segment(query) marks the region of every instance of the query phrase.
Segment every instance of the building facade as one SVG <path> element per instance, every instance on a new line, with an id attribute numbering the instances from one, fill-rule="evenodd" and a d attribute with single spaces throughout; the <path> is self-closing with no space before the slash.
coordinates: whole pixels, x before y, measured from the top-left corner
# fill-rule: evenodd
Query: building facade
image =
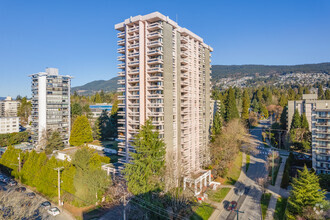
<path id="1" fill-rule="evenodd" d="M 118 66 L 120 79 L 118 80 L 120 96 L 118 97 L 120 101 L 118 114 L 119 118 L 118 138 L 122 141 L 119 144 L 119 155 L 124 156 L 120 161 L 124 163 L 130 160 L 129 152 L 135 151 L 131 143 L 132 139 L 138 132 L 141 126 L 149 119 L 159 132 L 166 145 L 167 159 L 173 167 L 173 173 L 174 177 L 191 176 L 199 172 L 202 166 L 209 158 L 207 146 L 209 139 L 211 111 L 210 94 L 210 60 L 212 48 L 204 43 L 203 39 L 185 28 L 180 27 L 177 23 L 157 11 L 148 15 L 131 17 L 123 22 L 115 25 L 115 29 L 119 31 L 118 36 L 119 56 L 117 60 L 121 62 Z"/>
<path id="2" fill-rule="evenodd" d="M 0 134 L 11 133 L 15 132 L 19 132 L 19 117 L 0 117 Z"/>
<path id="3" fill-rule="evenodd" d="M 112 104 L 104 103 L 97 103 L 99 104 L 91 105 L 89 106 L 91 110 L 92 118 L 95 119 L 99 118 L 104 110 L 105 111 L 109 114 L 111 113 L 112 108 Z"/>
<path id="4" fill-rule="evenodd" d="M 8 96 L 5 100 L 0 101 L 0 117 L 17 117 L 18 109 L 20 105 L 20 102 L 18 101 L 12 100 L 12 98 Z"/>
<path id="5" fill-rule="evenodd" d="M 71 125 L 70 116 L 70 94 L 71 76 L 65 75 L 59 75 L 57 68 L 46 68 L 45 72 L 40 72 L 29 76 L 32 78 L 32 125 L 31 127 L 33 143 L 38 147 L 44 147 L 45 143 L 44 142 L 47 133 L 53 131 L 59 131 L 65 144 L 69 144 L 70 130 Z"/>
<path id="6" fill-rule="evenodd" d="M 330 173 L 330 110 L 329 106 L 330 104 L 330 100 L 317 100 L 317 94 L 304 94 L 302 100 L 288 101 L 288 111 L 287 130 L 290 130 L 292 120 L 294 112 L 297 109 L 300 114 L 305 114 L 309 124 L 309 129 L 312 133 L 312 165 L 316 172 L 317 173 Z"/>

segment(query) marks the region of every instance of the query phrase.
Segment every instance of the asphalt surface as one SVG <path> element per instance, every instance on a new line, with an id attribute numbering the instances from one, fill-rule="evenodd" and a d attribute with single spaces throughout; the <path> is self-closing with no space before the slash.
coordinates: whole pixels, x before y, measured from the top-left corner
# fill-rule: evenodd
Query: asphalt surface
<path id="1" fill-rule="evenodd" d="M 37 194 L 34 198 L 30 198 L 25 194 L 33 192 L 27 188 L 25 192 L 16 192 L 15 189 L 23 185 L 18 184 L 17 186 L 10 186 L 0 181 L 0 219 L 19 219 L 24 220 L 22 219 L 58 220 L 70 220 L 74 218 L 66 212 L 62 212 L 62 210 L 60 207 L 61 213 L 56 216 L 52 216 L 47 212 L 48 208 L 39 207 L 41 203 L 48 200 Z M 53 203 L 51 207 L 56 207 Z"/>
<path id="2" fill-rule="evenodd" d="M 238 210 L 243 213 L 239 213 L 239 219 L 253 220 L 257 220 L 262 219 L 260 200 L 262 193 L 260 186 L 256 183 L 258 178 L 267 176 L 266 163 L 269 151 L 266 147 L 265 149 L 262 143 L 261 143 L 251 155 L 250 158 L 250 164 L 247 173 L 243 172 L 242 175 L 244 175 L 241 182 L 237 183 L 239 189 L 244 188 L 245 190 L 244 195 L 239 195 L 236 193 L 231 197 L 229 202 L 233 201 L 231 200 L 237 201 L 238 205 L 237 204 Z M 264 126 L 268 126 L 269 122 L 267 121 L 260 121 L 260 125 L 255 129 L 250 132 L 256 139 L 262 142 L 262 127 Z M 232 220 L 237 219 L 237 212 L 231 212 L 224 210 L 220 213 L 219 219 L 223 219 Z M 227 200 L 223 202 L 228 202 Z"/>

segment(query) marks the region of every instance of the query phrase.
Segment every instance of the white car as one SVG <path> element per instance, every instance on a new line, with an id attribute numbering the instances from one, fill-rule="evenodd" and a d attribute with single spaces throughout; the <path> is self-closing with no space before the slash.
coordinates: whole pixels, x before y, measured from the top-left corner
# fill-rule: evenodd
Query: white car
<path id="1" fill-rule="evenodd" d="M 50 215 L 55 216 L 59 215 L 60 214 L 60 210 L 56 207 L 54 207 L 47 210 L 47 211 Z"/>

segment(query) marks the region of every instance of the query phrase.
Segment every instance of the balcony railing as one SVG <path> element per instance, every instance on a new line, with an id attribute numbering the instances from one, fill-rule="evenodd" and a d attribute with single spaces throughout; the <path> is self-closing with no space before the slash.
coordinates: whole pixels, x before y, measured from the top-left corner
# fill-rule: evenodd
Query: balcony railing
<path id="1" fill-rule="evenodd" d="M 156 81 L 163 81 L 163 77 L 159 76 L 152 76 L 148 78 L 147 81 L 151 82 Z"/>
<path id="2" fill-rule="evenodd" d="M 147 61 L 149 65 L 150 64 L 158 64 L 163 63 L 163 60 L 159 58 L 153 58 L 155 59 L 151 59 Z"/>
<path id="3" fill-rule="evenodd" d="M 134 61 L 128 62 L 129 67 L 130 66 L 134 66 L 139 65 L 139 60 Z"/>
<path id="4" fill-rule="evenodd" d="M 158 32 L 153 32 L 147 35 L 149 39 L 159 38 L 162 37 L 162 33 Z"/>
<path id="5" fill-rule="evenodd" d="M 124 39 L 122 40 L 117 41 L 117 44 L 121 46 L 124 46 L 125 44 L 125 40 Z"/>
<path id="6" fill-rule="evenodd" d="M 123 69 L 125 68 L 125 63 L 120 63 L 122 64 L 118 64 L 118 68 Z"/>
<path id="7" fill-rule="evenodd" d="M 120 71 L 119 73 L 118 71 L 118 76 L 123 77 L 125 77 L 125 71 Z"/>
<path id="8" fill-rule="evenodd" d="M 139 46 L 138 42 L 137 44 L 135 44 L 128 46 L 128 49 L 130 49 L 134 48 L 139 47 Z"/>
<path id="9" fill-rule="evenodd" d="M 162 54 L 162 51 L 157 49 L 153 50 L 149 50 L 148 52 L 148 55 L 158 55 Z"/>
<path id="10" fill-rule="evenodd" d="M 139 82 L 139 77 L 134 77 L 136 78 L 132 78 L 128 79 L 128 82 Z"/>
<path id="11" fill-rule="evenodd" d="M 129 27 L 128 32 L 132 32 L 140 30 L 139 29 L 138 25 L 137 27 L 130 28 Z"/>
<path id="12" fill-rule="evenodd" d="M 125 55 L 120 55 L 122 56 L 118 56 L 117 60 L 120 61 L 124 61 L 125 59 Z"/>
<path id="13" fill-rule="evenodd" d="M 157 46 L 162 46 L 162 42 L 159 40 L 154 40 L 156 41 L 152 41 L 147 44 L 149 48 L 150 47 Z"/>
<path id="14" fill-rule="evenodd" d="M 128 56 L 129 58 L 139 56 L 139 53 L 137 52 L 135 53 L 129 53 Z"/>
<path id="15" fill-rule="evenodd" d="M 159 67 L 155 67 L 151 68 L 148 68 L 148 72 L 151 73 L 162 72 L 163 70 L 163 68 Z"/>
<path id="16" fill-rule="evenodd" d="M 117 37 L 122 38 L 126 37 L 125 36 L 125 32 L 119 32 L 121 33 L 117 33 Z"/>
<path id="17" fill-rule="evenodd" d="M 119 48 L 118 47 L 117 52 L 120 53 L 124 54 L 125 52 L 125 48 Z"/>
<path id="18" fill-rule="evenodd" d="M 148 25 L 148 29 L 151 30 L 161 29 L 162 28 L 162 24 L 160 23 L 155 23 Z"/>

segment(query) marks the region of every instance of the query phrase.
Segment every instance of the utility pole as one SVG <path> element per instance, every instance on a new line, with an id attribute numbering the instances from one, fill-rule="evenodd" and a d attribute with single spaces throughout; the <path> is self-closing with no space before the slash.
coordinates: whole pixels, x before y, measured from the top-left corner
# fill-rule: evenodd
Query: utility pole
<path id="1" fill-rule="evenodd" d="M 58 171 L 58 205 L 61 206 L 61 201 L 60 192 L 61 190 L 60 189 L 61 185 L 60 174 L 61 169 L 65 168 L 63 167 L 59 167 L 54 169 Z"/>
<path id="2" fill-rule="evenodd" d="M 19 151 L 19 158 L 18 156 L 19 164 L 18 168 L 19 178 L 19 182 L 21 182 L 21 174 L 20 176 L 21 168 L 21 156 Z"/>
<path id="3" fill-rule="evenodd" d="M 274 185 L 274 149 L 272 149 L 272 182 Z"/>
<path id="4" fill-rule="evenodd" d="M 123 220 L 126 220 L 126 191 L 124 194 L 123 203 L 124 207 L 123 214 Z"/>

